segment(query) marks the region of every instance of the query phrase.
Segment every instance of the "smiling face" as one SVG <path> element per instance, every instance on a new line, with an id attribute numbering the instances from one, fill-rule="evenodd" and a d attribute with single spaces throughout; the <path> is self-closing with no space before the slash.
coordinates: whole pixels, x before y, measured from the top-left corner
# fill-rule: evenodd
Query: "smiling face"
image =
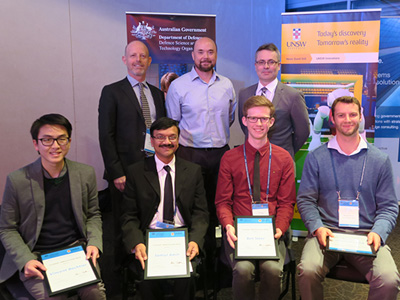
<path id="1" fill-rule="evenodd" d="M 359 112 L 359 107 L 354 103 L 344 103 L 340 102 L 336 104 L 334 111 L 333 122 L 336 128 L 338 136 L 344 136 L 349 137 L 358 135 L 359 127 L 361 120 L 361 116 Z"/>
<path id="2" fill-rule="evenodd" d="M 175 153 L 178 148 L 179 144 L 179 134 L 178 129 L 175 125 L 166 129 L 158 130 L 154 130 L 151 139 L 151 145 L 154 147 L 156 156 L 164 163 L 167 164 L 173 159 Z M 171 142 L 170 137 L 172 140 Z"/>
<path id="3" fill-rule="evenodd" d="M 258 77 L 262 85 L 265 86 L 274 80 L 277 76 L 280 69 L 280 64 L 279 60 L 278 55 L 275 51 L 263 50 L 257 52 L 256 57 L 256 62 L 259 61 L 263 61 L 267 62 L 271 60 L 278 62 L 278 63 L 272 66 L 273 65 L 269 66 L 266 62 L 264 65 L 259 65 L 255 64 L 255 69 Z"/>
<path id="4" fill-rule="evenodd" d="M 67 131 L 65 127 L 60 125 L 51 125 L 47 124 L 40 128 L 38 136 L 38 140 L 33 140 L 33 144 L 36 150 L 40 154 L 43 167 L 47 170 L 54 168 L 62 168 L 64 164 L 64 159 L 68 152 L 70 148 L 70 142 L 71 140 L 68 135 Z M 45 138 L 51 138 L 55 139 L 62 137 L 69 138 L 69 143 L 61 147 L 55 140 L 51 146 L 44 146 L 40 140 L 40 139 Z"/>
<path id="5" fill-rule="evenodd" d="M 128 74 L 132 77 L 141 82 L 145 80 L 147 70 L 150 65 L 152 60 L 147 49 L 146 45 L 139 41 L 133 41 L 126 46 L 125 54 L 122 58 L 123 62 L 127 66 Z"/>
<path id="6" fill-rule="evenodd" d="M 196 68 L 197 69 L 203 72 L 208 72 L 212 71 L 216 63 L 217 57 L 217 53 L 216 46 L 213 40 L 206 38 L 202 38 L 197 40 L 194 46 L 194 49 L 192 53 L 192 57 Z"/>
<path id="7" fill-rule="evenodd" d="M 265 106 L 257 106 L 255 107 L 249 108 L 247 112 L 247 116 L 243 116 L 242 120 L 243 124 L 247 127 L 248 131 L 248 139 L 250 144 L 254 145 L 259 143 L 263 143 L 267 141 L 267 136 L 269 129 L 274 123 L 274 118 L 271 118 L 270 112 L 270 108 Z M 253 123 L 249 121 L 253 118 L 259 118 Z M 268 120 L 263 123 L 260 118 L 267 118 Z"/>

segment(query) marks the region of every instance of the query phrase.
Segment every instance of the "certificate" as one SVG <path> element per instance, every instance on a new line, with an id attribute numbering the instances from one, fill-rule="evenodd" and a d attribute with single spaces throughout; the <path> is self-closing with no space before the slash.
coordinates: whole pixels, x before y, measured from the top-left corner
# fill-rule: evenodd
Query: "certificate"
<path id="1" fill-rule="evenodd" d="M 277 247 L 277 242 L 274 237 L 275 231 L 275 222 L 273 216 L 242 216 L 238 217 L 235 217 L 235 224 L 236 234 L 238 239 L 235 245 L 235 259 L 279 259 Z"/>
<path id="2" fill-rule="evenodd" d="M 91 259 L 87 260 L 85 251 L 82 245 L 74 246 L 40 254 L 39 260 L 40 259 L 47 270 L 44 275 L 49 291 L 49 295 L 51 296 L 92 284 L 100 282 L 100 278 L 93 264 Z"/>
<path id="3" fill-rule="evenodd" d="M 376 252 L 374 250 L 372 245 L 367 245 L 367 235 L 363 233 L 364 234 L 357 233 L 353 233 L 333 232 L 334 237 L 327 237 L 327 251 L 343 252 L 347 253 L 363 255 L 376 256 Z"/>
<path id="4" fill-rule="evenodd" d="M 147 243 L 146 247 L 147 251 L 147 259 L 145 262 L 145 273 L 144 280 L 153 279 L 180 278 L 190 277 L 189 258 L 186 254 L 188 241 L 188 233 L 186 228 L 173 228 L 171 229 L 163 229 L 159 230 L 153 229 L 148 229 L 146 233 L 146 239 Z"/>

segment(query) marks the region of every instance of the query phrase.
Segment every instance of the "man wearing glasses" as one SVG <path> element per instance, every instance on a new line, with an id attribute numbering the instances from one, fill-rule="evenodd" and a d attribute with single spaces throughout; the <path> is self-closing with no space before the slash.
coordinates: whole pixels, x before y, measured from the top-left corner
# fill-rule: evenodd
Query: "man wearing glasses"
<path id="1" fill-rule="evenodd" d="M 102 248 L 102 223 L 98 204 L 96 180 L 93 168 L 86 165 L 71 161 L 65 158 L 70 148 L 72 126 L 66 118 L 58 114 L 49 114 L 41 117 L 32 124 L 31 133 L 34 147 L 41 157 L 36 161 L 8 175 L 1 208 L 0 229 L 0 237 L 6 252 L 0 271 L 0 282 L 3 282 L 15 275 L 19 277 L 28 292 L 36 299 L 66 299 L 67 295 L 61 295 L 49 298 L 48 292 L 45 286 L 43 272 L 47 270 L 38 259 L 39 253 L 58 249 L 81 242 L 86 245 L 86 258 L 91 259 L 95 267 Z M 79 288 L 78 293 L 81 299 L 106 299 L 103 284 L 100 283 Z M 5 283 L 15 299 L 22 299 L 21 288 L 15 285 L 9 286 Z"/>
<path id="2" fill-rule="evenodd" d="M 255 57 L 255 69 L 259 79 L 258 84 L 253 85 L 244 89 L 239 92 L 239 119 L 242 129 L 247 137 L 248 132 L 247 128 L 242 121 L 242 113 L 244 102 L 250 97 L 254 95 L 259 95 L 264 96 L 273 103 L 276 111 L 276 116 L 274 126 L 269 130 L 268 137 L 271 142 L 287 150 L 293 158 L 295 153 L 301 148 L 310 134 L 308 113 L 303 94 L 295 89 L 284 84 L 278 81 L 277 76 L 280 69 L 280 53 L 278 49 L 273 43 L 262 45 L 257 49 Z"/>
<path id="3" fill-rule="evenodd" d="M 174 155 L 179 145 L 179 128 L 178 122 L 169 118 L 163 117 L 154 122 L 150 127 L 151 143 L 155 151 L 155 155 L 128 167 L 126 185 L 123 200 L 123 214 L 121 218 L 123 241 L 127 252 L 136 255 L 135 267 L 139 274 L 143 274 L 147 257 L 147 252 L 145 244 L 145 235 L 146 229 L 157 229 L 181 227 L 188 227 L 188 240 L 187 255 L 191 261 L 198 255 L 203 245 L 205 236 L 208 226 L 208 214 L 207 205 L 201 170 L 199 166 Z M 141 280 L 138 286 L 142 299 L 163 299 L 164 292 L 162 288 L 165 284 L 165 280 Z M 174 280 L 174 299 L 194 299 L 194 290 L 193 278 L 181 278 Z"/>
<path id="4" fill-rule="evenodd" d="M 269 128 L 274 125 L 274 114 L 275 110 L 273 104 L 263 96 L 252 96 L 244 103 L 242 122 L 247 127 L 248 135 L 247 141 L 242 145 L 226 152 L 221 161 L 215 202 L 218 219 L 225 231 L 223 240 L 226 257 L 233 269 L 233 279 L 232 286 L 234 299 L 255 299 L 255 287 L 254 283 L 256 264 L 260 267 L 260 280 L 259 299 L 278 299 L 280 294 L 281 280 L 286 251 L 285 244 L 282 237 L 288 229 L 293 216 L 293 210 L 296 196 L 293 161 L 289 153 L 280 147 L 272 144 L 268 139 Z M 276 230 L 274 237 L 278 242 L 278 260 L 240 260 L 234 259 L 235 243 L 237 239 L 234 226 L 234 216 L 262 216 L 264 215 L 275 216 Z"/>

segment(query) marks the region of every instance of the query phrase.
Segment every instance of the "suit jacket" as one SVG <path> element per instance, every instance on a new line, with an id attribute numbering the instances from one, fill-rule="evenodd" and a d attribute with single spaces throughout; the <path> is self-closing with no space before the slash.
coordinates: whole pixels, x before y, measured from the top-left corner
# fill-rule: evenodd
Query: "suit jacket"
<path id="1" fill-rule="evenodd" d="M 38 239 L 42 227 L 45 210 L 45 199 L 43 173 L 40 158 L 34 162 L 8 175 L 1 208 L 0 227 L 0 237 L 6 252 L 0 271 L 0 282 L 7 280 L 18 270 L 22 270 L 27 262 L 38 258 L 32 252 Z M 96 246 L 102 252 L 102 222 L 98 204 L 96 178 L 92 167 L 65 159 L 69 176 L 72 208 L 80 233 L 86 240 L 88 245 Z"/>
<path id="2" fill-rule="evenodd" d="M 158 208 L 160 201 L 160 186 L 154 157 L 149 157 L 138 163 L 133 165 L 128 168 L 126 185 L 124 193 L 123 204 L 123 214 L 121 218 L 123 238 L 124 245 L 128 253 L 139 243 L 145 243 L 145 232 L 148 228 Z M 181 214 L 188 229 L 189 237 L 189 241 L 195 241 L 201 249 L 204 242 L 204 237 L 208 227 L 208 213 L 204 187 L 200 166 L 187 161 L 175 156 L 176 159 L 175 164 L 176 169 L 175 178 L 175 196 L 176 204 Z"/>
<path id="3" fill-rule="evenodd" d="M 99 113 L 98 121 L 100 146 L 105 166 L 105 171 L 104 178 L 111 181 L 126 174 L 126 169 L 129 165 L 139 161 L 145 157 L 144 146 L 146 131 L 146 127 L 142 111 L 135 93 L 128 79 L 126 77 L 122 80 L 104 87 L 101 94 L 98 111 Z M 148 83 L 155 105 L 157 119 L 166 115 L 164 100 L 164 94 L 157 88 Z"/>
<path id="4" fill-rule="evenodd" d="M 283 148 L 289 152 L 293 158 L 295 153 L 303 146 L 309 136 L 310 131 L 309 124 L 309 118 L 305 101 L 303 94 L 297 90 L 278 81 L 278 83 L 272 103 L 273 103 L 276 111 L 275 116 L 275 122 L 268 132 L 268 137 L 270 142 Z M 242 130 L 247 138 L 247 127 L 243 125 L 242 121 L 243 113 L 243 105 L 248 98 L 255 95 L 258 84 L 256 84 L 239 91 L 239 119 Z"/>

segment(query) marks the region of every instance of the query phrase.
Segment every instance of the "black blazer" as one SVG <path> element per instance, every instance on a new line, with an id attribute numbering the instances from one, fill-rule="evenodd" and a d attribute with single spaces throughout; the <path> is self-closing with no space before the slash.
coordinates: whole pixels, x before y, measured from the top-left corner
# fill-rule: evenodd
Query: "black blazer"
<path id="1" fill-rule="evenodd" d="M 123 199 L 123 213 L 121 217 L 123 240 L 126 249 L 129 254 L 138 243 L 144 243 L 145 239 L 145 231 L 149 226 L 158 208 L 160 200 L 160 186 L 154 157 L 149 157 L 140 162 L 133 165 L 128 168 L 126 184 Z M 201 249 L 204 242 L 204 237 L 208 227 L 208 215 L 207 204 L 200 166 L 182 159 L 176 156 L 175 167 L 176 167 L 175 184 L 175 192 L 176 204 L 188 230 L 189 234 L 189 241 L 195 241 Z"/>
<path id="2" fill-rule="evenodd" d="M 100 146 L 105 166 L 105 171 L 104 178 L 108 180 L 112 180 L 126 175 L 126 168 L 131 164 L 140 161 L 145 155 L 143 151 L 146 131 L 145 123 L 141 108 L 135 93 L 128 79 L 124 79 L 104 87 L 101 94 L 98 111 L 99 113 L 98 121 Z M 166 115 L 164 100 L 164 94 L 157 88 L 148 83 L 155 105 L 157 119 Z"/>

